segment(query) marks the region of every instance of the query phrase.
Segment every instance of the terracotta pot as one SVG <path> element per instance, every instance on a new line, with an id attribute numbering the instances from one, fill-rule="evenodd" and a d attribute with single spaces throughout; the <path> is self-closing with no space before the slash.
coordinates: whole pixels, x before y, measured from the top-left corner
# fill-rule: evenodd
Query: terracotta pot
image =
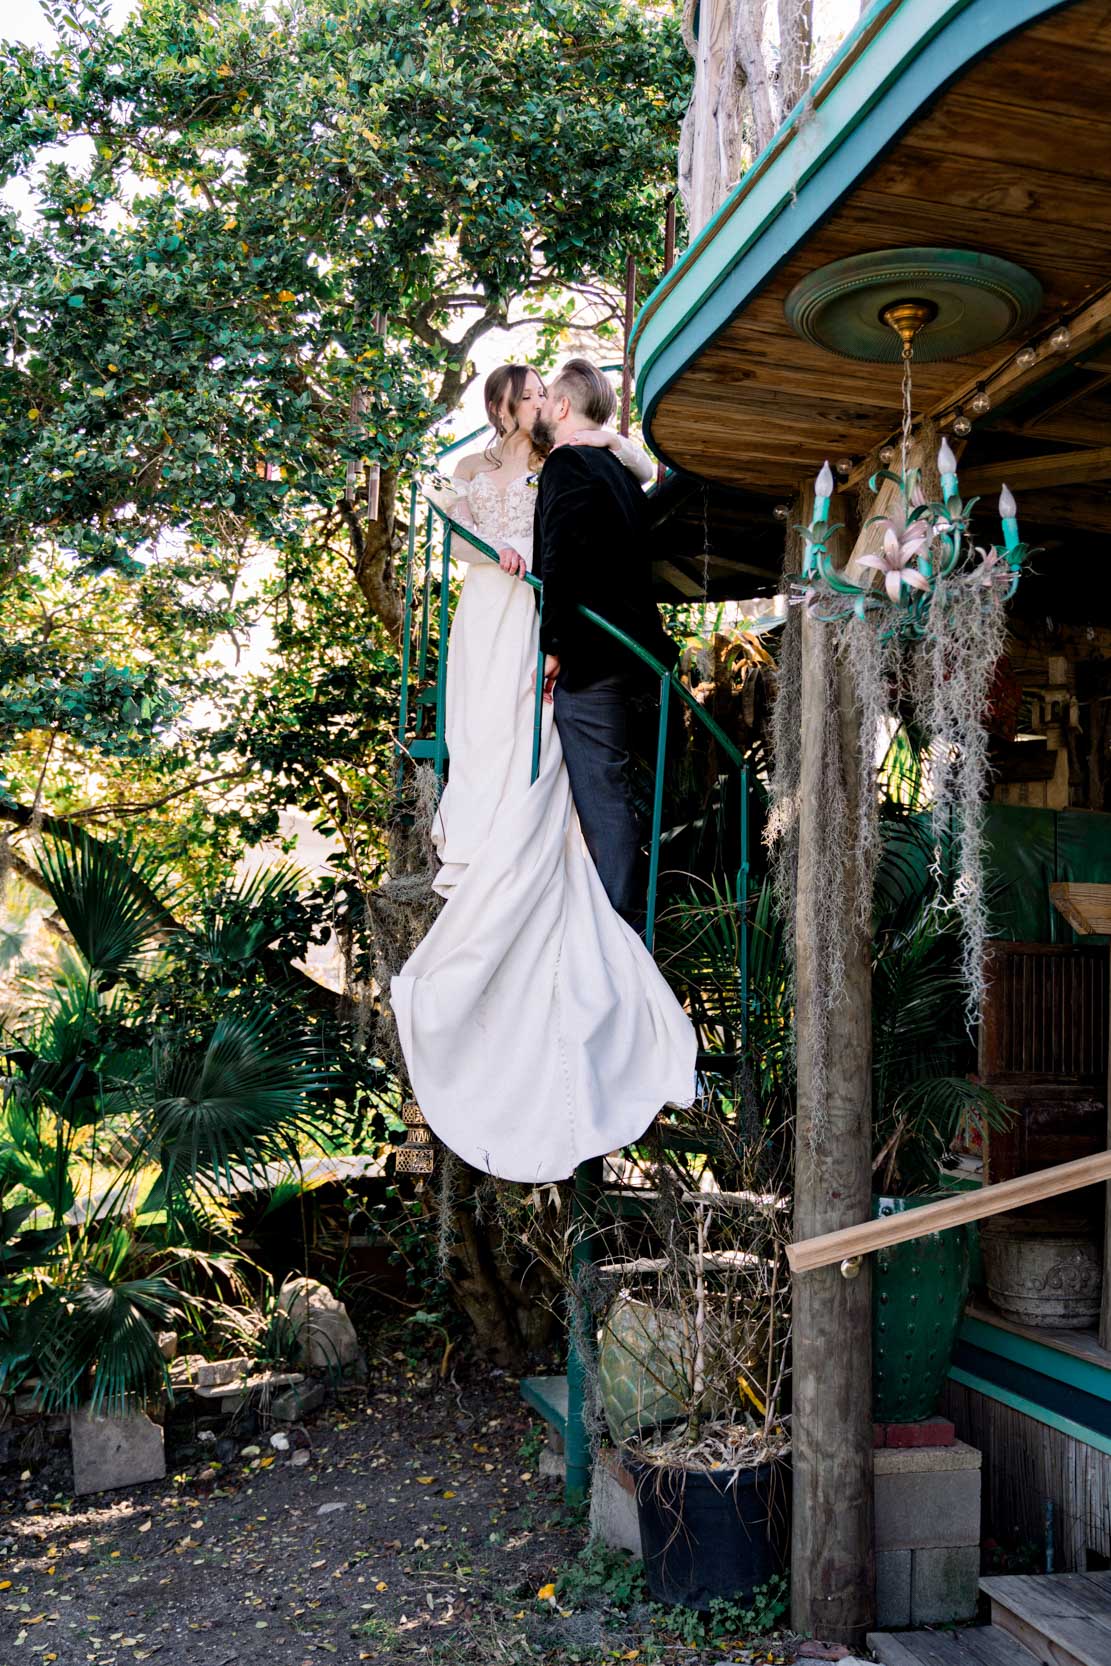
<path id="1" fill-rule="evenodd" d="M 983 1223 L 980 1234 L 987 1289 L 990 1299 L 1005 1317 L 1032 1326 L 1059 1329 L 1085 1329 L 1098 1325 L 1102 1285 L 1102 1261 L 1098 1233 L 1079 1217 L 1036 1218 L 1017 1213 L 997 1216 Z"/>

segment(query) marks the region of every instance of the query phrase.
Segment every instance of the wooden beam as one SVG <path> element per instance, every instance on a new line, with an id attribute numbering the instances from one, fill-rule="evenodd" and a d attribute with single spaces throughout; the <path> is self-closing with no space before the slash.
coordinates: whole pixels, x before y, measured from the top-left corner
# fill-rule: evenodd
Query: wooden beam
<path id="1" fill-rule="evenodd" d="M 840 1262 L 935 1232 L 962 1226 L 1000 1213 L 1106 1181 L 1111 1181 L 1111 1150 L 988 1186 L 904 1213 L 789 1244 L 786 1252 L 793 1274 L 831 1267 Z"/>
<path id="2" fill-rule="evenodd" d="M 1052 487 L 1111 478 L 1111 445 L 1083 450 L 1078 450 L 978 464 L 960 472 L 961 494 L 966 497 L 997 489 L 1004 482 L 1015 491 Z"/>
<path id="3" fill-rule="evenodd" d="M 1047 372 L 1059 368 L 1062 362 L 1062 355 L 1047 351 L 1030 367 L 1018 366 L 1015 349 L 1011 347 L 995 366 L 985 372 L 981 371 L 956 386 L 944 399 L 937 402 L 928 414 L 941 424 L 954 416 L 982 387 L 989 395 L 994 408 L 1041 381 Z M 1083 308 L 1069 320 L 1071 340 L 1068 355 L 1073 359 L 1103 341 L 1111 332 L 1111 285 L 1102 290 Z"/>
<path id="4" fill-rule="evenodd" d="M 852 825 L 859 790 L 859 724 L 855 701 L 830 627 L 804 614 L 802 621 L 801 749 L 796 978 L 797 1079 L 795 1229 L 797 1235 L 827 1232 L 867 1213 L 871 1189 L 871 946 L 854 918 L 851 851 L 843 851 L 842 916 L 833 926 L 844 942 L 844 980 L 827 1037 L 819 1006 L 824 973 L 811 905 L 818 885 L 817 856 L 830 836 L 821 811 L 830 699 L 835 699 Z M 793 1401 L 792 1424 L 793 1510 L 791 1589 L 793 1629 L 859 1646 L 874 1617 L 874 1508 L 870 1277 L 847 1281 L 833 1271 L 793 1283 Z M 813 498 L 807 495 L 799 518 L 809 519 Z"/>

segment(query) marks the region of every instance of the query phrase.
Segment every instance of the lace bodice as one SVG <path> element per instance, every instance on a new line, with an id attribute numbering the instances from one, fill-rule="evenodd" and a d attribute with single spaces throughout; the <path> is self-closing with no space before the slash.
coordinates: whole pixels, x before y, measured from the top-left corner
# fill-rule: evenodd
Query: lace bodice
<path id="1" fill-rule="evenodd" d="M 520 475 L 503 488 L 497 483 L 498 470 L 485 470 L 478 473 L 468 481 L 463 481 L 457 476 L 453 485 L 465 500 L 469 510 L 468 521 L 483 539 L 497 549 L 510 545 L 524 555 L 531 549 L 536 493 L 535 476 Z"/>

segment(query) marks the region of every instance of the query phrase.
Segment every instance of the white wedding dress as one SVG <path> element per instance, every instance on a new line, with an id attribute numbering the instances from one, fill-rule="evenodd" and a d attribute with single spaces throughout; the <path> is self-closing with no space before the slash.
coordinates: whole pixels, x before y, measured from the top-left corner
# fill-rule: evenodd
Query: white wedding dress
<path id="1" fill-rule="evenodd" d="M 690 1104 L 694 1094 L 696 1039 L 692 1024 L 638 936 L 612 909 L 581 834 L 550 704 L 543 706 L 539 777 L 531 786 L 538 624 L 533 590 L 456 538 L 453 552 L 469 563 L 450 634 L 446 689 L 449 773 L 433 834 L 442 865 L 435 884 L 448 903 L 391 985 L 394 1012 L 416 1100 L 437 1137 L 471 1165 L 506 1179 L 534 1183 L 564 1179 L 586 1158 L 606 1154 L 641 1137 L 664 1103 Z M 466 482 L 456 475 L 450 512 L 498 550 L 510 544 L 531 564 L 535 486 L 520 476 L 502 490 L 495 470 Z"/>

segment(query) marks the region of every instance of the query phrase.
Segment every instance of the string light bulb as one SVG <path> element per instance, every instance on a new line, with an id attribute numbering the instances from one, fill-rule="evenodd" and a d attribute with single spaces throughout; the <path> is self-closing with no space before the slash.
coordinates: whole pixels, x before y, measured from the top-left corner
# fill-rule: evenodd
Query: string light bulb
<path id="1" fill-rule="evenodd" d="M 1023 370 L 1031 369 L 1037 363 L 1037 350 L 1031 346 L 1026 346 L 1017 353 L 1015 361 L 1016 367 Z"/>
<path id="2" fill-rule="evenodd" d="M 881 465 L 888 468 L 895 460 L 895 452 L 894 448 L 888 445 L 881 448 L 878 453 L 878 459 Z"/>
<path id="3" fill-rule="evenodd" d="M 772 511 L 773 518 L 778 522 L 783 523 L 788 520 L 790 513 L 790 509 L 788 504 L 780 503 L 775 505 Z"/>
<path id="4" fill-rule="evenodd" d="M 836 470 L 839 475 L 846 476 L 852 471 L 853 465 L 853 458 L 844 456 L 837 459 L 835 466 Z"/>
<path id="5" fill-rule="evenodd" d="M 1071 344 L 1071 332 L 1066 324 L 1060 323 L 1052 333 L 1049 339 L 1049 347 L 1055 351 L 1066 351 Z"/>
<path id="6" fill-rule="evenodd" d="M 991 408 L 990 397 L 984 388 L 980 386 L 970 402 L 970 409 L 975 415 L 980 416 L 987 414 Z"/>
<path id="7" fill-rule="evenodd" d="M 971 421 L 967 416 L 962 413 L 957 416 L 954 420 L 952 426 L 953 433 L 962 438 L 967 437 L 971 432 L 973 426 Z"/>

